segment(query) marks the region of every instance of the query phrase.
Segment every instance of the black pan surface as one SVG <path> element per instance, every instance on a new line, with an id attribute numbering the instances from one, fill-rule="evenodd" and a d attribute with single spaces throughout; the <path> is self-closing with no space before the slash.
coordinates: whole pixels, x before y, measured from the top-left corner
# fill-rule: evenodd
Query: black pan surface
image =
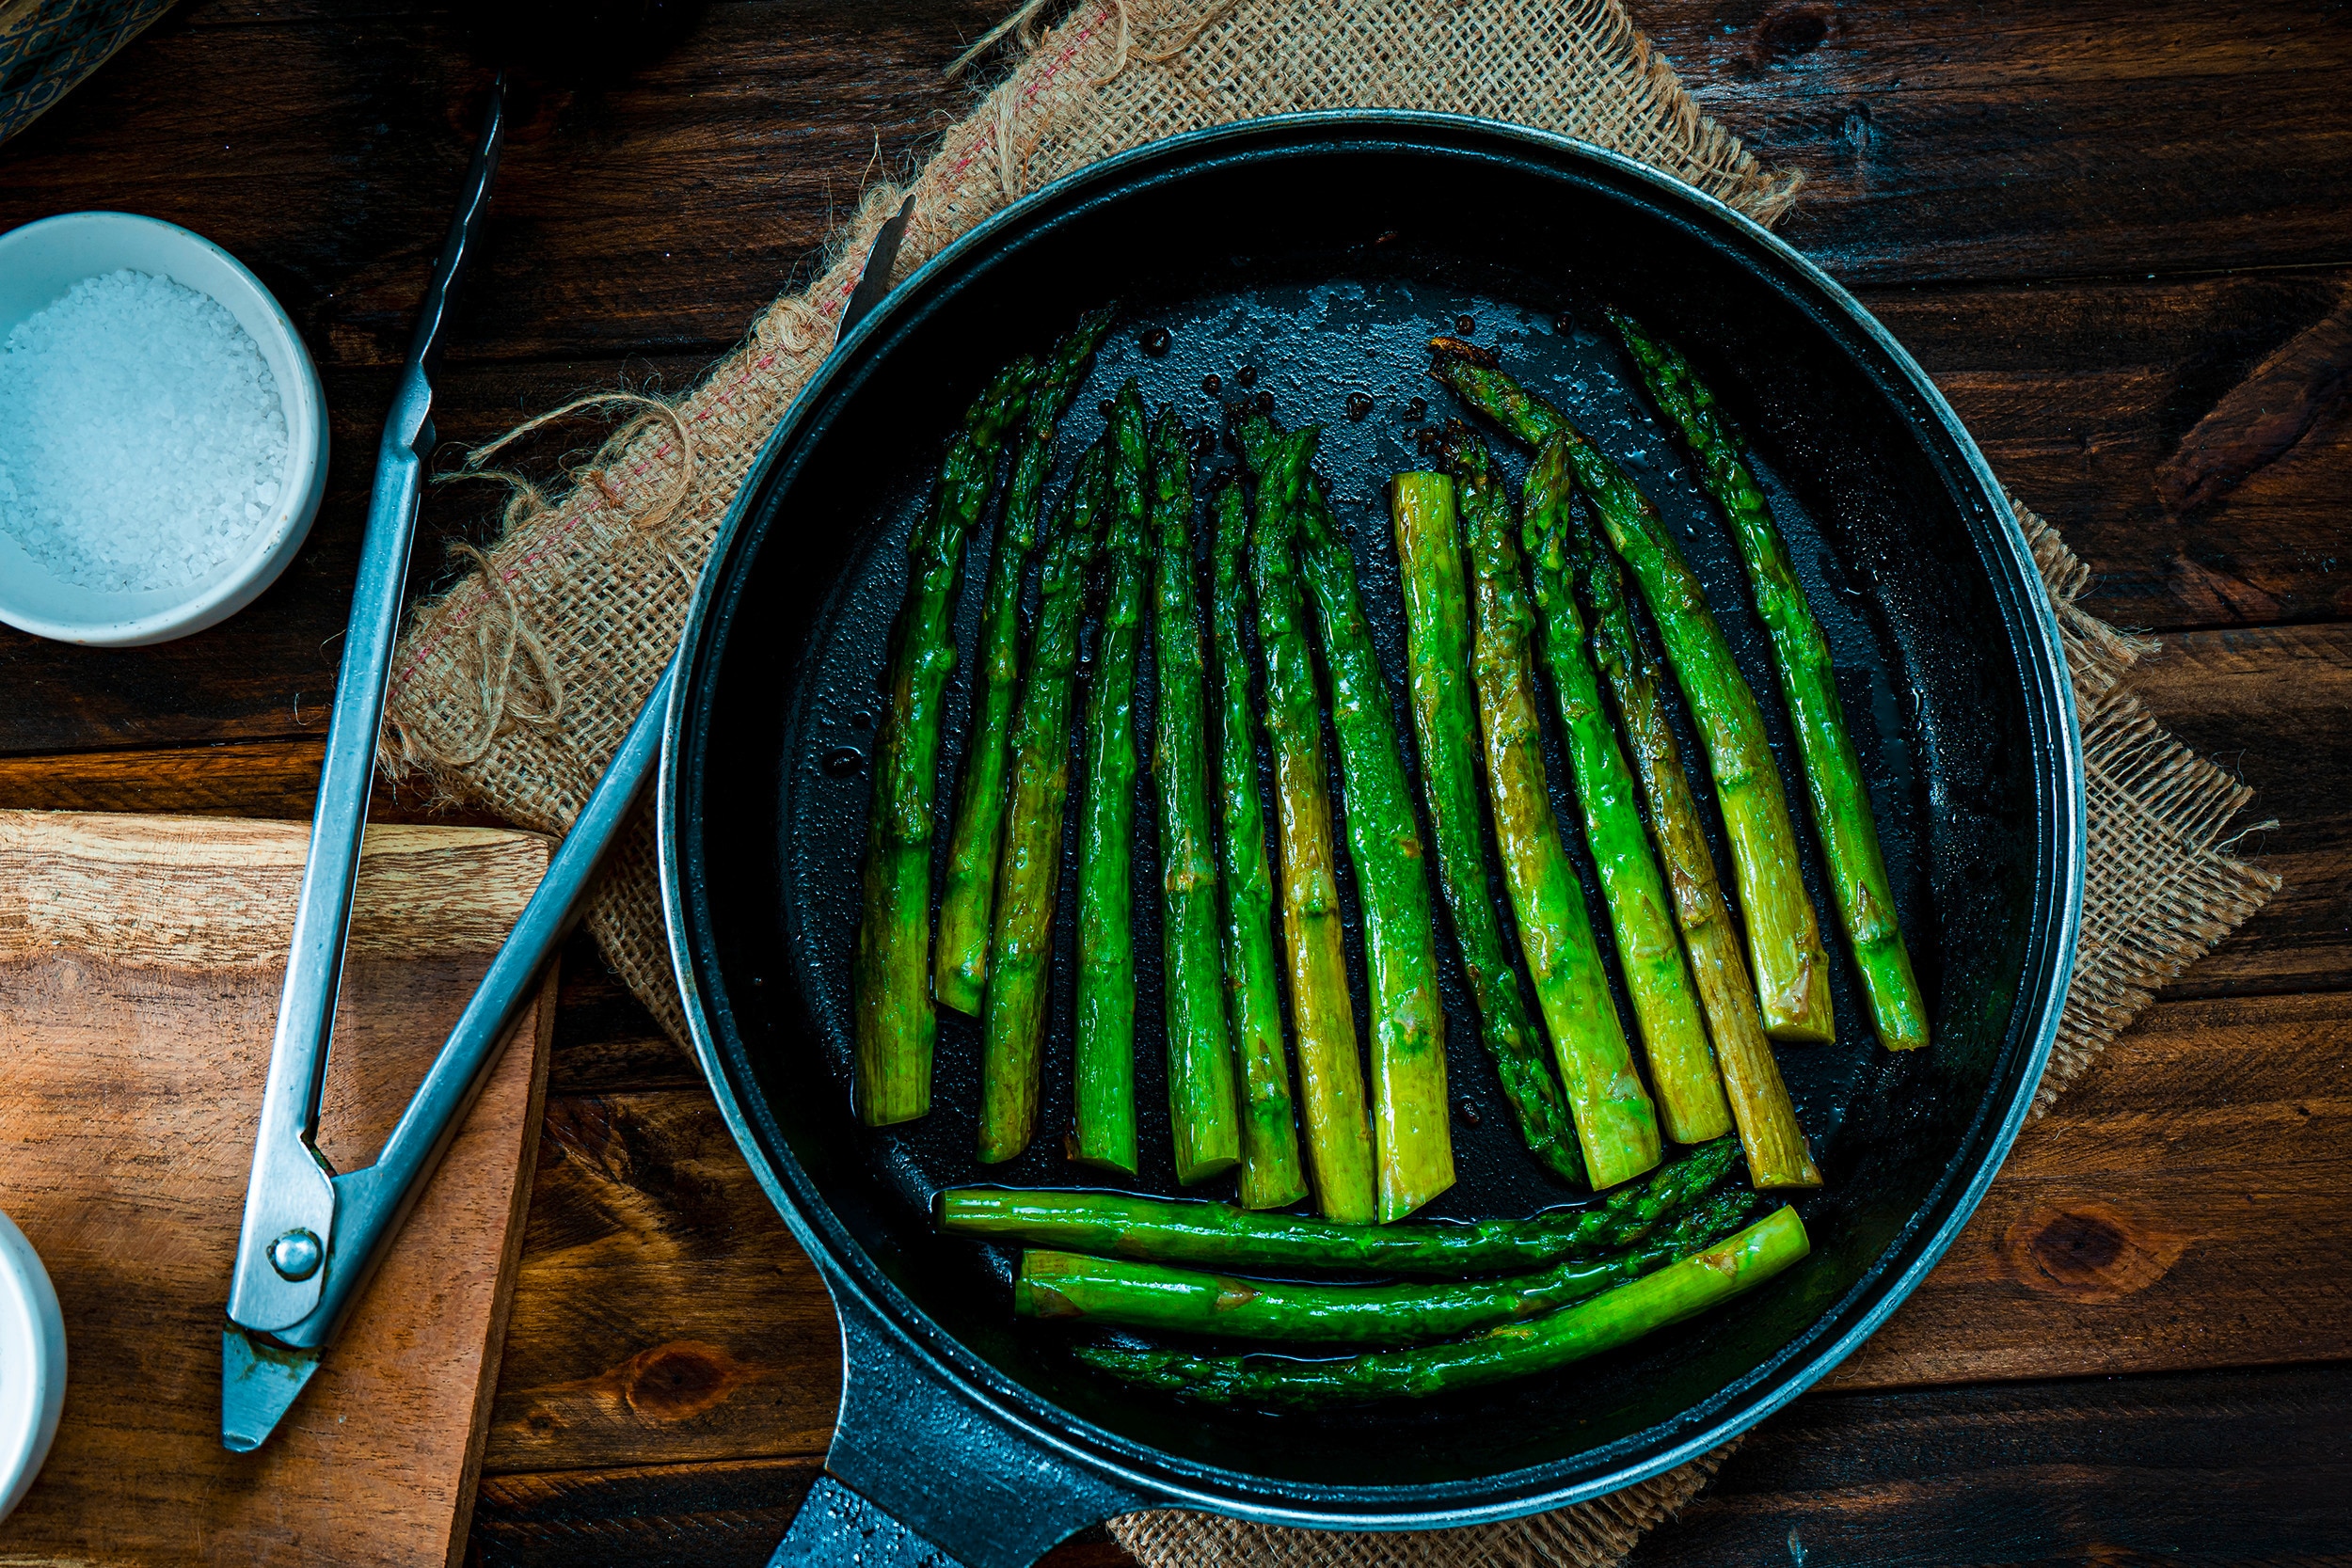
<path id="1" fill-rule="evenodd" d="M 1273 1518 L 1419 1524 L 1521 1512 L 1620 1486 L 1738 1432 L 1821 1373 L 1890 1311 L 1961 1226 L 2013 1136 L 2049 1047 L 2070 958 L 2082 857 L 2079 751 L 2053 625 L 2023 543 L 1976 451 L 1917 369 L 1829 281 L 1744 220 L 1620 159 L 1534 134 L 1429 116 L 1304 117 L 1201 134 L 1089 170 L 1012 211 L 928 266 L 828 365 L 752 474 L 707 574 L 665 753 L 662 828 L 675 946 L 706 1067 L 753 1164 L 831 1278 L 927 1345 L 951 1377 L 1028 1427 L 1169 1495 Z M 1796 757 L 1731 539 L 1644 399 L 1597 306 L 1619 303 L 1685 346 L 1753 439 L 1764 483 L 1828 639 L 1865 762 L 1903 923 L 1933 1006 L 1934 1045 L 1903 1057 L 1878 1048 L 1843 954 L 1834 972 L 1838 1043 L 1779 1051 L 1829 1185 L 1801 1205 L 1816 1250 L 1804 1265 L 1726 1311 L 1553 1377 L 1486 1394 L 1315 1416 L 1203 1411 L 1130 1393 L 1075 1365 L 1058 1330 L 1009 1319 L 1009 1253 L 933 1235 L 930 1197 L 956 1183 L 1089 1184 L 1060 1155 L 1072 1108 L 1067 1048 L 1074 862 L 1067 868 L 1040 1137 L 1009 1166 L 977 1165 L 977 1029 L 943 1008 L 931 1116 L 901 1129 L 862 1131 L 849 1113 L 849 975 L 879 680 L 904 580 L 903 540 L 930 498 L 943 441 L 980 382 L 1014 355 L 1042 352 L 1082 309 L 1116 298 L 1126 310 L 1062 432 L 1063 477 L 1127 375 L 1201 432 L 1200 494 L 1232 458 L 1213 444 L 1226 399 L 1270 397 L 1277 420 L 1323 425 L 1321 466 L 1353 545 L 1402 719 L 1402 629 L 1384 483 L 1419 459 L 1415 433 L 1461 410 L 1423 374 L 1432 333 L 1468 335 L 1563 405 L 1657 499 L 1763 701 L 1785 768 Z M 1569 1200 L 1519 1147 L 1449 961 L 1449 1041 L 1460 1180 L 1430 1214 L 1517 1214 Z M 1149 809 L 1137 812 L 1138 1084 L 1147 1191 L 1173 1194 L 1161 1053 L 1155 849 Z M 961 758 L 986 534 L 967 561 L 942 814 Z M 1836 945 L 1815 836 L 1799 808 L 1807 883 Z M 1553 736 L 1555 801 L 1577 839 Z M 1488 432 L 1515 480 L 1526 456 Z M 1149 736 L 1149 648 L 1137 733 Z"/>

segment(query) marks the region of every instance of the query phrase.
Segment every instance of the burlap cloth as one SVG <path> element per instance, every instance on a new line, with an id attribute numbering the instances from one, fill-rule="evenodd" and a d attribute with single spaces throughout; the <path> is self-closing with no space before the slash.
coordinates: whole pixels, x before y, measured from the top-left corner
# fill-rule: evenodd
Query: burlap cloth
<path id="1" fill-rule="evenodd" d="M 878 226 L 910 190 L 916 200 L 896 268 L 901 277 L 966 230 L 1025 193 L 1104 155 L 1177 132 L 1273 113 L 1350 105 L 1464 111 L 1567 134 L 1649 162 L 1769 225 L 1790 206 L 1798 181 L 1761 167 L 1734 136 L 1704 116 L 1613 0 L 1369 0 L 1322 7 L 1271 0 L 1084 1 L 1041 36 L 1007 40 L 1017 60 L 905 185 L 871 187 L 813 284 L 772 304 L 703 383 L 673 404 L 622 393 L 595 401 L 631 416 L 561 496 L 516 490 L 501 538 L 450 593 L 420 609 L 396 657 L 384 748 L 394 775 L 543 832 L 565 831 L 676 641 L 694 577 L 743 472 L 833 341 L 834 322 Z M 2149 1003 L 2154 990 L 2253 913 L 2277 879 L 2232 857 L 2222 833 L 2249 792 L 2160 732 L 2129 689 L 2130 668 L 2153 643 L 2121 635 L 2074 605 L 2090 574 L 2040 519 L 2018 508 L 2060 617 L 2090 765 L 2089 889 L 2073 987 L 2039 1110 Z M 1704 1487 L 1729 1449 L 1606 1498 L 1513 1523 L 1443 1533 L 1359 1535 L 1286 1530 L 1168 1511 L 1114 1520 L 1113 1536 L 1152 1568 L 1276 1563 L 1326 1568 L 1523 1568 L 1612 1564 Z M 622 844 L 587 923 L 612 966 L 675 1037 L 684 1033 L 666 955 L 647 825 Z"/>

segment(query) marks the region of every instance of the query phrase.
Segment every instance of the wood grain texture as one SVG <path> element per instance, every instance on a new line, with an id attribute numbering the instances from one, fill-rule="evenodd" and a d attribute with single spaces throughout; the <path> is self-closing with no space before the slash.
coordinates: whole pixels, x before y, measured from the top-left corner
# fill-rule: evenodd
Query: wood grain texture
<path id="1" fill-rule="evenodd" d="M 40 1478 L 0 1532 L 0 1560 L 454 1564 L 462 1556 L 541 1120 L 553 988 L 542 992 L 339 1342 L 269 1443 L 253 1456 L 220 1447 L 220 1331 L 308 828 L 294 824 L 0 812 L 0 1201 L 45 1258 L 69 1325 L 69 1382 L 63 1424 Z M 336 1038 L 322 1102 L 322 1150 L 342 1169 L 363 1164 L 381 1142 L 545 866 L 546 841 L 515 832 L 394 827 L 370 831 Z"/>
<path id="2" fill-rule="evenodd" d="M 2340 1415 L 2352 1397 L 2352 1369 L 2326 1367 L 1807 1399 L 1761 1425 L 1696 1502 L 1636 1550 L 1632 1568 L 1757 1568 L 1761 1565 L 1867 1564 L 1874 1568 L 2009 1568 L 2035 1564 L 2153 1568 L 2153 1563 L 2341 1564 L 2352 1561 L 2352 1447 Z M 812 1460 L 491 1478 L 484 1482 L 475 1536 L 485 1568 L 536 1568 L 623 1559 L 655 1568 L 759 1568 L 817 1467 Z M 1108 1568 L 1132 1560 L 1091 1532 L 1048 1555 L 1044 1568 Z"/>

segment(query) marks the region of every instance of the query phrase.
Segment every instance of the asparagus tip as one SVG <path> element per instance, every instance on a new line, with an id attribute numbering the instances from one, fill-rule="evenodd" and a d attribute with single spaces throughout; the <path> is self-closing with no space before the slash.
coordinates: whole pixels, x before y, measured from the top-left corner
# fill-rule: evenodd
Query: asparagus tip
<path id="1" fill-rule="evenodd" d="M 1437 336 L 1428 341 L 1432 355 L 1440 359 L 1461 360 L 1489 370 L 1499 369 L 1499 359 L 1492 351 L 1460 339 L 1447 336 Z"/>

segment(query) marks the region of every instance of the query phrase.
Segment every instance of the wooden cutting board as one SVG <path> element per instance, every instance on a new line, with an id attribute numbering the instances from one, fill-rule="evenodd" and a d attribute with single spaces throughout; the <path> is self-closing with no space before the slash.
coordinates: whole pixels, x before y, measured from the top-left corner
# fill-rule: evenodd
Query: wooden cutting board
<path id="1" fill-rule="evenodd" d="M 347 1328 L 273 1438 L 257 1454 L 230 1454 L 219 1445 L 220 1356 L 225 1307 L 308 824 L 202 818 L 0 812 L 0 1202 L 45 1259 L 69 1325 L 69 1386 L 58 1436 L 39 1481 L 0 1531 L 0 1563 L 455 1564 L 461 1558 L 539 1133 L 552 1002 L 552 975 Z M 324 1101 L 321 1146 L 338 1170 L 368 1164 L 543 872 L 548 843 L 535 835 L 485 829 L 395 826 L 369 830 Z"/>

